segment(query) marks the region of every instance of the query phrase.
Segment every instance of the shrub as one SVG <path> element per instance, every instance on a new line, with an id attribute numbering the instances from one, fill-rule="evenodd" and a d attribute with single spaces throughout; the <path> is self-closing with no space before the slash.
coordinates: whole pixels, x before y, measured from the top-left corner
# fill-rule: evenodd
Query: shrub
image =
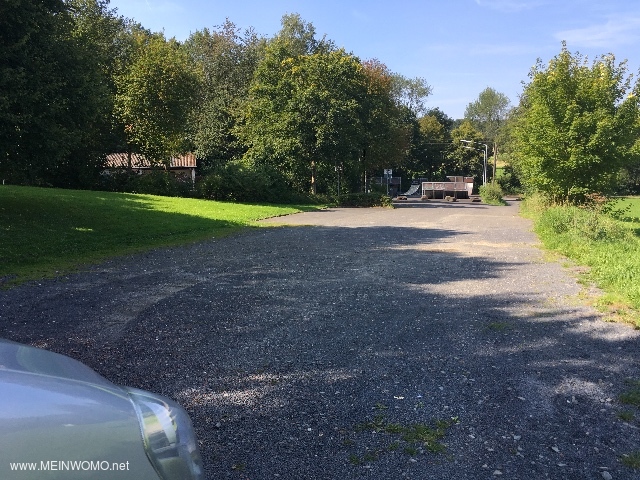
<path id="1" fill-rule="evenodd" d="M 171 196 L 190 197 L 194 195 L 192 181 L 188 178 L 177 177 L 163 170 L 155 170 L 142 175 L 125 170 L 121 170 L 102 175 L 98 188 L 101 190 L 116 192 L 139 193 L 166 196 Z"/>
<path id="2" fill-rule="evenodd" d="M 392 207 L 392 198 L 383 193 L 372 192 L 370 193 L 353 193 L 340 196 L 336 198 L 336 205 L 343 207 Z"/>
<path id="3" fill-rule="evenodd" d="M 522 186 L 519 179 L 514 172 L 512 167 L 506 166 L 503 170 L 502 175 L 496 177 L 496 181 L 502 190 L 504 192 L 512 194 L 520 192 L 522 190 Z"/>
<path id="4" fill-rule="evenodd" d="M 282 174 L 271 167 L 256 165 L 248 165 L 239 161 L 229 163 L 215 169 L 210 173 L 206 175 L 198 182 L 197 189 L 198 196 L 206 199 L 245 202 L 259 202 L 286 203 L 300 200 L 300 195 L 295 194 Z"/>
<path id="5" fill-rule="evenodd" d="M 503 199 L 503 192 L 500 186 L 496 183 L 490 183 L 485 185 L 480 186 L 479 191 L 480 196 L 483 202 L 488 204 L 497 205 L 506 205 L 506 203 Z"/>

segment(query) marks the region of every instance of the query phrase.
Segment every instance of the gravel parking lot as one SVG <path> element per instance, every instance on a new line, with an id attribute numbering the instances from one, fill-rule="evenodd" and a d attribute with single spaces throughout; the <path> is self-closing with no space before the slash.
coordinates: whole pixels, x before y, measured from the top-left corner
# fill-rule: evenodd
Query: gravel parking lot
<path id="1" fill-rule="evenodd" d="M 640 472 L 621 464 L 622 455 L 640 451 L 640 413 L 618 402 L 630 379 L 640 380 L 638 357 L 640 333 L 625 325 L 605 322 L 586 302 L 574 277 L 560 262 L 546 260 L 528 221 L 518 216 L 518 202 L 502 208 L 462 201 L 456 203 L 433 201 L 400 203 L 396 209 L 331 209 L 268 220 L 260 227 L 232 237 L 115 259 L 78 274 L 0 291 L 0 336 L 64 353 L 82 361 L 116 383 L 147 389 L 175 398 L 189 410 L 198 434 L 209 479 L 401 479 L 638 479 Z"/>

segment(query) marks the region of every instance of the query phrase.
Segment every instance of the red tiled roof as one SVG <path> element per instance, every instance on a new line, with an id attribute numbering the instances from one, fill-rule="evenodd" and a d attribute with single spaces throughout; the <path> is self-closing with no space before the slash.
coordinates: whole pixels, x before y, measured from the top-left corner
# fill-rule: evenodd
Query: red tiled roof
<path id="1" fill-rule="evenodd" d="M 192 153 L 188 153 L 171 159 L 170 168 L 196 168 L 196 156 Z M 106 160 L 106 167 L 111 168 L 126 168 L 129 166 L 127 153 L 115 153 L 107 155 Z M 152 163 L 147 158 L 140 154 L 133 153 L 131 156 L 131 168 L 137 169 L 144 168 L 152 168 Z"/>

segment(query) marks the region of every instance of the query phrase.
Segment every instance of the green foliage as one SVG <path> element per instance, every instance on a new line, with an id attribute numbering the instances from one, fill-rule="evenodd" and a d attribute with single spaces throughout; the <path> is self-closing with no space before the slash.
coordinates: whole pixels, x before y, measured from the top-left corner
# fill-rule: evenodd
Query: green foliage
<path id="1" fill-rule="evenodd" d="M 509 98 L 505 95 L 489 87 L 488 87 L 480 93 L 478 99 L 467 106 L 465 112 L 465 118 L 471 121 L 477 129 L 481 131 L 485 139 L 495 143 L 498 136 L 498 132 L 506 117 L 510 102 Z"/>
<path id="2" fill-rule="evenodd" d="M 247 30 L 242 35 L 234 24 L 227 20 L 218 30 L 210 31 L 206 28 L 191 35 L 187 41 L 185 47 L 201 76 L 200 88 L 198 94 L 198 106 L 190 117 L 195 152 L 205 168 L 223 164 L 242 155 L 246 149 L 237 137 L 235 130 L 240 117 L 242 104 L 247 101 L 249 87 L 258 64 L 264 53 L 265 41 L 251 30 Z"/>
<path id="3" fill-rule="evenodd" d="M 392 94 L 396 104 L 403 106 L 409 110 L 415 116 L 422 114 L 426 111 L 424 103 L 427 97 L 431 94 L 432 90 L 424 78 L 418 77 L 410 79 L 395 73 L 392 77 Z"/>
<path id="4" fill-rule="evenodd" d="M 324 38 L 317 40 L 314 26 L 294 14 L 283 16 L 281 31 L 269 41 L 248 30 L 242 33 L 229 21 L 212 31 L 206 29 L 193 33 L 184 45 L 153 32 L 109 9 L 109 0 L 11 0 L 0 5 L 0 177 L 10 183 L 180 194 L 184 189 L 170 177 L 159 173 L 141 179 L 124 174 L 99 178 L 107 154 L 126 151 L 141 153 L 159 166 L 165 166 L 171 156 L 187 151 L 196 152 L 202 174 L 222 175 L 219 185 L 230 185 L 223 166 L 244 159 L 239 176 L 248 180 L 234 185 L 236 193 L 225 192 L 208 177 L 208 194 L 228 198 L 249 198 L 242 185 L 255 185 L 258 198 L 280 198 L 274 192 L 317 192 L 329 195 L 366 190 L 365 181 L 385 167 L 404 173 L 411 172 L 421 134 L 415 115 L 424 112 L 424 100 L 432 90 L 423 78 L 408 79 L 393 73 L 377 60 L 361 61 Z M 246 170 L 255 169 L 252 179 Z"/>
<path id="5" fill-rule="evenodd" d="M 411 122 L 416 119 L 407 108 L 400 105 L 394 95 L 394 89 L 397 84 L 398 78 L 382 63 L 375 59 L 362 62 L 362 71 L 366 88 L 366 95 L 360 99 L 363 111 L 363 125 L 364 135 L 360 153 L 361 169 L 359 173 L 363 176 L 368 172 L 381 170 L 385 168 L 401 166 L 406 159 L 410 146 L 412 132 L 414 128 Z"/>
<path id="6" fill-rule="evenodd" d="M 360 99 L 365 95 L 365 86 L 359 61 L 342 50 L 334 50 L 324 43 L 313 41 L 312 27 L 306 24 L 290 25 L 286 23 L 290 19 L 285 17 L 281 33 L 268 44 L 264 58 L 257 69 L 250 92 L 250 100 L 247 104 L 241 134 L 249 149 L 245 157 L 257 164 L 267 163 L 287 173 L 289 182 L 298 190 L 316 192 L 316 178 L 327 178 L 337 162 L 349 161 L 358 156 L 357 146 L 362 143 L 362 123 Z"/>
<path id="7" fill-rule="evenodd" d="M 216 200 L 225 200 L 243 202 L 259 202 L 286 203 L 304 201 L 308 200 L 293 190 L 279 171 L 267 165 L 254 165 L 241 161 L 233 161 L 215 169 L 198 182 L 197 192 L 199 197 Z"/>
<path id="8" fill-rule="evenodd" d="M 617 181 L 618 187 L 617 193 L 625 195 L 640 195 L 640 159 L 634 155 L 633 159 L 623 167 L 619 174 Z"/>
<path id="9" fill-rule="evenodd" d="M 621 456 L 621 462 L 626 466 L 635 470 L 640 470 L 640 451 L 636 451 L 626 455 Z"/>
<path id="10" fill-rule="evenodd" d="M 545 67 L 539 61 L 530 74 L 530 82 L 526 85 L 511 128 L 512 152 L 517 173 L 528 190 L 543 192 L 553 198 L 567 201 L 582 200 L 587 193 L 613 191 L 619 169 L 628 161 L 632 146 L 638 137 L 638 84 L 632 87 L 630 78 L 626 78 L 626 63 L 616 64 L 613 55 L 600 57 L 589 67 L 579 54 L 571 55 L 563 44 L 562 52 Z"/>
<path id="11" fill-rule="evenodd" d="M 479 144 L 482 140 L 482 134 L 474 127 L 470 121 L 466 120 L 451 132 L 452 142 L 447 151 L 439 169 L 435 172 L 436 176 L 434 179 L 444 179 L 444 175 L 456 175 L 473 176 L 475 184 L 482 185 L 484 158 L 484 148 Z M 469 140 L 475 142 L 471 148 L 460 140 Z"/>
<path id="12" fill-rule="evenodd" d="M 458 423 L 457 416 L 447 420 L 437 420 L 428 424 L 424 423 L 414 423 L 410 424 L 392 423 L 387 420 L 384 415 L 377 415 L 373 420 L 360 424 L 355 427 L 356 432 L 368 431 L 400 438 L 404 445 L 403 451 L 407 454 L 412 456 L 416 455 L 423 449 L 428 452 L 436 454 L 444 452 L 446 448 L 442 441 L 450 427 Z M 364 461 L 376 460 L 385 450 L 380 449 L 375 451 L 370 451 L 365 454 Z M 385 451 L 396 452 L 402 444 L 399 440 L 394 440 Z M 352 455 L 351 463 L 356 464 L 363 463 L 356 456 Z"/>
<path id="13" fill-rule="evenodd" d="M 191 146 L 187 141 L 187 120 L 195 103 L 199 80 L 187 54 L 180 44 L 173 39 L 167 41 L 161 33 L 151 35 L 138 35 L 138 50 L 133 61 L 124 72 L 115 78 L 118 92 L 115 98 L 115 111 L 118 118 L 125 126 L 125 133 L 129 143 L 146 156 L 161 164 L 168 162 L 172 155 L 187 151 Z"/>
<path id="14" fill-rule="evenodd" d="M 0 186 L 0 284 L 57 275 L 74 269 L 85 263 L 95 262 L 111 256 L 224 235 L 254 224 L 256 220 L 300 211 L 298 207 L 252 204 L 237 204 L 180 198 L 26 187 Z"/>
<path id="15" fill-rule="evenodd" d="M 569 206 L 555 206 L 548 209 L 541 216 L 536 228 L 546 232 L 558 234 L 567 233 L 591 241 L 614 242 L 623 241 L 632 237 L 632 232 L 623 224 L 593 209 L 567 205 Z"/>
<path id="16" fill-rule="evenodd" d="M 412 142 L 410 156 L 405 163 L 407 173 L 412 178 L 420 178 L 437 179 L 447 175 L 447 152 L 452 148 L 451 137 L 454 121 L 436 107 L 427 111 L 425 115 L 418 119 L 418 129 Z"/>
<path id="17" fill-rule="evenodd" d="M 479 186 L 479 193 L 481 198 L 484 203 L 494 205 L 507 205 L 503 198 L 503 192 L 499 184 L 495 183 L 487 183 L 489 184 Z"/>
<path id="18" fill-rule="evenodd" d="M 96 176 L 100 162 L 99 156 L 101 125 L 105 125 L 104 118 L 109 118 L 108 88 L 93 51 L 93 42 L 76 28 L 76 20 L 66 3 L 59 0 L 37 1 L 13 0 L 0 3 L 0 98 L 0 176 L 13 183 L 71 186 L 89 182 Z"/>
<path id="19" fill-rule="evenodd" d="M 501 171 L 499 170 L 495 180 L 500 187 L 504 193 L 511 194 L 518 193 L 522 190 L 522 186 L 519 179 L 516 175 L 512 166 L 507 164 Z"/>
<path id="20" fill-rule="evenodd" d="M 527 199 L 523 205 L 523 212 L 534 219 L 534 227 L 546 248 L 556 251 L 569 258 L 578 264 L 590 267 L 585 275 L 587 280 L 594 283 L 606 293 L 599 302 L 603 307 L 616 310 L 640 328 L 640 240 L 632 225 L 614 219 L 601 208 L 590 206 L 578 207 L 574 205 L 551 205 L 547 197 L 535 196 Z"/>
<path id="21" fill-rule="evenodd" d="M 159 168 L 147 173 L 140 175 L 125 170 L 112 172 L 101 176 L 98 188 L 105 191 L 170 196 L 190 197 L 194 196 L 193 186 L 190 178 L 186 178 L 178 177 L 163 169 Z"/>
<path id="22" fill-rule="evenodd" d="M 619 399 L 621 403 L 634 406 L 640 408 L 640 381 L 634 380 L 627 381 L 628 389 L 619 396 Z"/>
<path id="23" fill-rule="evenodd" d="M 353 193 L 351 194 L 341 195 L 336 198 L 336 204 L 341 207 L 391 207 L 393 206 L 391 197 L 382 193 Z"/>

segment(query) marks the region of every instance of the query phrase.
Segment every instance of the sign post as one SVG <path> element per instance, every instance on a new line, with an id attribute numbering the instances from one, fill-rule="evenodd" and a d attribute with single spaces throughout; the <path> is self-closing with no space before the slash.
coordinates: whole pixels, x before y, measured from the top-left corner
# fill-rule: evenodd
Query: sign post
<path id="1" fill-rule="evenodd" d="M 384 169 L 384 176 L 386 180 L 387 188 L 387 195 L 389 195 L 389 186 L 390 180 L 392 177 L 392 169 Z"/>

